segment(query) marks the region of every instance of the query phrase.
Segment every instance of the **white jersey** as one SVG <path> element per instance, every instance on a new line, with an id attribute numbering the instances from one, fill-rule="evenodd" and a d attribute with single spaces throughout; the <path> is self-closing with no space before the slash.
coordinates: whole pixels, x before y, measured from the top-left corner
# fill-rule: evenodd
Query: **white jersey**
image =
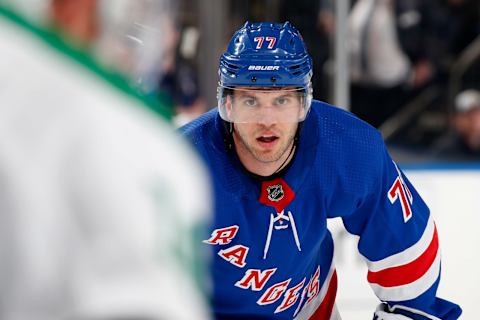
<path id="1" fill-rule="evenodd" d="M 137 100 L 127 95 L 26 30 L 2 16 L 0 11 L 0 154 L 0 319 L 9 320 L 146 318 L 151 319 L 208 319 L 208 312 L 193 275 L 202 265 L 194 256 L 198 253 L 192 238 L 210 210 L 209 186 L 203 168 L 191 152 L 166 124 L 156 117 Z"/>

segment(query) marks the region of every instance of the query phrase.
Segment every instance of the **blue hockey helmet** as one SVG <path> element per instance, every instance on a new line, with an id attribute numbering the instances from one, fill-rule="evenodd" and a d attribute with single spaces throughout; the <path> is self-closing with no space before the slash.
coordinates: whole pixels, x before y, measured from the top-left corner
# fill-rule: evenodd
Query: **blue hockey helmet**
<path id="1" fill-rule="evenodd" d="M 306 49 L 303 39 L 298 30 L 288 22 L 282 23 L 254 23 L 246 22 L 233 36 L 226 51 L 220 58 L 219 72 L 220 80 L 217 94 L 219 111 L 223 119 L 229 122 L 240 122 L 228 115 L 226 108 L 226 97 L 237 89 L 260 89 L 264 90 L 281 89 L 295 90 L 301 100 L 302 111 L 301 116 L 293 121 L 303 121 L 309 110 L 312 98 L 311 78 L 312 74 L 312 60 Z"/>

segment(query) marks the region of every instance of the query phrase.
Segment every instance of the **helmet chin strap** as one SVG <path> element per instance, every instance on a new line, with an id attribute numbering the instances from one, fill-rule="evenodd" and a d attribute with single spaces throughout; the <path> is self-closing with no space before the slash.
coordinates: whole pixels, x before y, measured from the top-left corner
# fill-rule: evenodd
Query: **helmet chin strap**
<path id="1" fill-rule="evenodd" d="M 272 175 L 272 176 L 276 174 L 282 170 L 289 159 L 296 149 L 299 140 L 299 136 L 303 122 L 300 122 L 298 125 L 293 141 L 292 146 L 288 155 L 284 161 L 283 162 Z"/>
<path id="2" fill-rule="evenodd" d="M 272 176 L 276 174 L 282 170 L 287 162 L 290 158 L 293 152 L 295 151 L 296 147 L 296 142 L 292 143 L 292 147 L 291 147 L 287 157 L 286 158 L 283 162 L 277 169 L 273 174 L 272 172 Z"/>
<path id="3" fill-rule="evenodd" d="M 224 127 L 226 132 L 226 134 L 224 138 L 224 145 L 227 152 L 229 152 L 233 150 L 233 143 L 234 145 L 233 134 L 234 126 L 232 122 L 230 122 L 223 120 Z"/>

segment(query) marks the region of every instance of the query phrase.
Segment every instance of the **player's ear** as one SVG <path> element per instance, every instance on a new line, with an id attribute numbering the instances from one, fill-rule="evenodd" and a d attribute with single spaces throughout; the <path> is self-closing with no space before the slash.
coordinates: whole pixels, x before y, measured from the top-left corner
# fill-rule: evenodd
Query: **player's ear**
<path id="1" fill-rule="evenodd" d="M 304 119 L 305 117 L 306 112 L 305 107 L 305 97 L 300 97 L 300 101 L 299 110 L 298 119 Z"/>
<path id="2" fill-rule="evenodd" d="M 306 112 L 305 108 L 303 104 L 301 104 L 299 110 L 299 114 L 298 119 L 300 120 L 305 118 Z"/>
<path id="3" fill-rule="evenodd" d="M 232 119 L 233 115 L 233 97 L 231 95 L 227 95 L 226 97 L 225 104 L 225 108 L 227 115 L 229 119 Z"/>

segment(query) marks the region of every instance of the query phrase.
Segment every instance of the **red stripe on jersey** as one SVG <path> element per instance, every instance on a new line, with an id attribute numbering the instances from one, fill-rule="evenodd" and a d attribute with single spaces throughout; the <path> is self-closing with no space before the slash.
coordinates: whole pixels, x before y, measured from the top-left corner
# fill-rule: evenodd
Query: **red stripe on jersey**
<path id="1" fill-rule="evenodd" d="M 330 319 L 334 306 L 336 297 L 337 287 L 337 275 L 335 270 L 331 278 L 327 292 L 322 302 L 313 315 L 308 320 L 321 320 Z"/>
<path id="2" fill-rule="evenodd" d="M 439 245 L 436 226 L 435 228 L 433 238 L 427 249 L 415 260 L 407 264 L 401 266 L 388 268 L 375 272 L 369 271 L 367 279 L 371 283 L 375 283 L 385 287 L 392 287 L 399 286 L 411 283 L 417 280 L 427 272 L 434 261 L 437 255 Z"/>

